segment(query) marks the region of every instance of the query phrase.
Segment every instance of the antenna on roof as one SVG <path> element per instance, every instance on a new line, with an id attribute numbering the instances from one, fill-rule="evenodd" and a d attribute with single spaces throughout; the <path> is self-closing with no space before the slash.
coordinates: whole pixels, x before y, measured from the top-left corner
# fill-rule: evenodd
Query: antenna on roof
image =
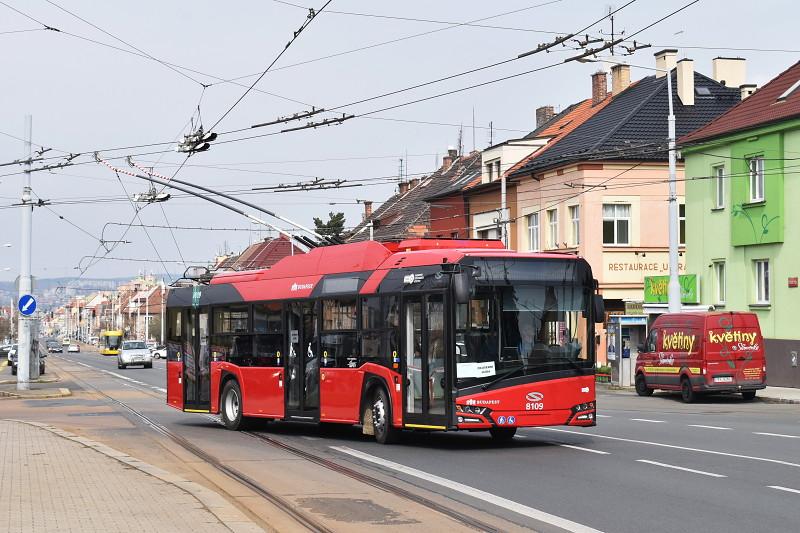
<path id="1" fill-rule="evenodd" d="M 461 156 L 463 152 L 463 123 L 462 123 L 459 128 L 458 142 L 457 147 L 458 145 L 458 156 Z"/>
<path id="2" fill-rule="evenodd" d="M 472 151 L 476 151 L 475 132 L 475 109 L 473 105 L 472 112 Z"/>

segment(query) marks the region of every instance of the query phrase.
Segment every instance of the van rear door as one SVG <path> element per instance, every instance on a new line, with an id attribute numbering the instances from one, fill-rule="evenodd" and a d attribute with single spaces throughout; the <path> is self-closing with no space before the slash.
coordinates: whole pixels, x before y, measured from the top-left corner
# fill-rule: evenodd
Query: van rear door
<path id="1" fill-rule="evenodd" d="M 757 319 L 753 314 L 733 314 L 715 315 L 708 317 L 705 342 L 705 357 L 710 385 L 732 384 L 736 385 L 760 383 L 764 380 L 763 374 L 764 360 L 763 341 Z"/>

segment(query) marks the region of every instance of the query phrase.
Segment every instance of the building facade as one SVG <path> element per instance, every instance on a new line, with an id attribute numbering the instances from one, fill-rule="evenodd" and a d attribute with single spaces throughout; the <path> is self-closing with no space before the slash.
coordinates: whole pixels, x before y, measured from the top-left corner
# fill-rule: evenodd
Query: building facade
<path id="1" fill-rule="evenodd" d="M 700 301 L 719 310 L 756 312 L 765 341 L 768 385 L 800 387 L 800 334 L 795 321 L 800 312 L 800 212 L 794 209 L 792 202 L 800 198 L 800 185 L 793 168 L 800 153 L 800 61 L 717 120 L 680 140 L 686 163 L 687 219 L 690 229 L 687 244 L 691 250 L 687 267 L 688 272 L 701 277 Z"/>

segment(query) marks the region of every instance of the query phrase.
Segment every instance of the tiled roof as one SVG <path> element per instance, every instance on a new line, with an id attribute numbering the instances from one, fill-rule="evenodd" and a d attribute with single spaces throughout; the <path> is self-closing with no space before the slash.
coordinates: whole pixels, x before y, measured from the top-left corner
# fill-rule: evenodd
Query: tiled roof
<path id="1" fill-rule="evenodd" d="M 612 101 L 610 96 L 594 106 L 591 99 L 587 99 L 572 105 L 536 130 L 525 138 L 550 137 L 548 143 L 541 148 L 508 169 L 505 175 L 510 176 L 516 175 L 518 170 L 527 167 L 529 163 L 553 146 L 606 106 Z"/>
<path id="2" fill-rule="evenodd" d="M 294 247 L 294 254 L 300 254 L 305 253 L 301 249 L 293 245 L 286 236 L 282 235 L 274 239 L 268 239 L 251 245 L 243 252 L 238 256 L 228 258 L 218 265 L 217 270 L 252 270 L 268 268 L 281 259 L 292 254 L 291 248 Z"/>
<path id="3" fill-rule="evenodd" d="M 369 230 L 365 228 L 370 221 L 374 222 L 373 234 L 374 240 L 387 241 L 404 239 L 414 233 L 415 228 L 428 228 L 430 223 L 430 205 L 426 200 L 440 195 L 447 190 L 459 190 L 467 183 L 480 175 L 481 167 L 481 153 L 477 151 L 457 158 L 447 170 L 439 169 L 427 177 L 421 178 L 418 184 L 403 194 L 397 193 L 382 204 L 369 218 L 362 221 L 356 226 L 346 240 L 352 242 L 369 239 Z"/>
<path id="4" fill-rule="evenodd" d="M 749 97 L 742 101 L 712 122 L 701 128 L 679 139 L 680 143 L 689 143 L 711 138 L 783 120 L 800 116 L 800 87 L 796 87 L 786 98 L 779 101 L 780 96 L 800 80 L 800 60 Z"/>
<path id="5" fill-rule="evenodd" d="M 605 105 L 555 143 L 548 145 L 510 175 L 519 176 L 572 162 L 590 160 L 667 160 L 666 150 L 668 105 L 667 83 L 665 77 L 650 76 L 642 79 L 617 95 L 604 101 Z M 729 109 L 739 101 L 739 90 L 726 87 L 699 73 L 694 73 L 695 88 L 703 87 L 708 88 L 709 96 L 696 95 L 694 106 L 684 106 L 677 95 L 676 77 L 673 69 L 673 99 L 677 133 L 678 137 L 700 128 Z"/>

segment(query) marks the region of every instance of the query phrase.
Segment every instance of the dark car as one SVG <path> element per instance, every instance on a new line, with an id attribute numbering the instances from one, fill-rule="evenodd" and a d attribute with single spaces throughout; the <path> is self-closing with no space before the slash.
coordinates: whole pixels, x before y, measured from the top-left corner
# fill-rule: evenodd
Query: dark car
<path id="1" fill-rule="evenodd" d="M 11 367 L 12 375 L 17 375 L 18 353 L 14 352 L 11 357 Z M 40 375 L 45 374 L 46 367 L 44 358 L 40 357 L 39 367 L 39 371 Z"/>
<path id="2" fill-rule="evenodd" d="M 47 344 L 47 351 L 50 353 L 63 353 L 63 349 L 61 345 L 61 344 L 56 341 L 48 341 Z"/>

